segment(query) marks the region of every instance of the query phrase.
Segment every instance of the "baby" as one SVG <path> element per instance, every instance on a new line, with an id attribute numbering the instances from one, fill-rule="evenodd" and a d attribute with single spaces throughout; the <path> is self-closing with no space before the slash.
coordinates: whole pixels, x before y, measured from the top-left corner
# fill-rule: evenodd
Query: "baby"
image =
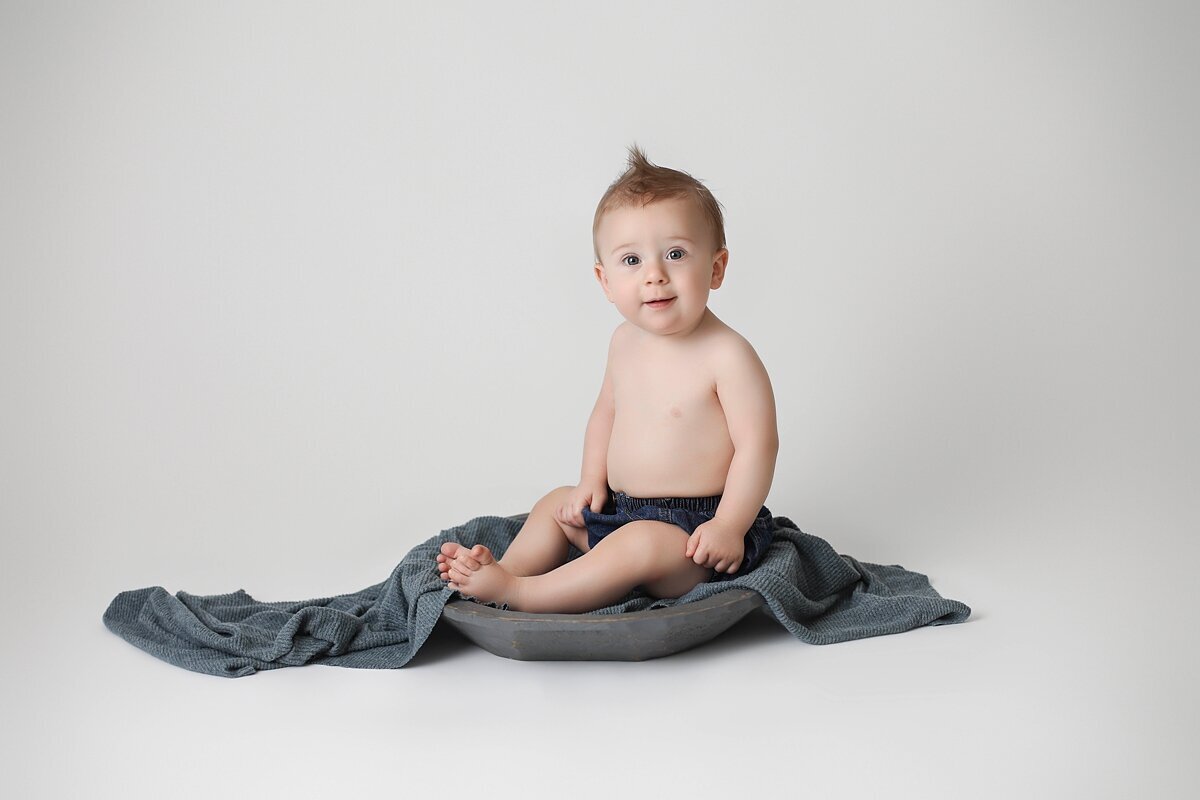
<path id="1" fill-rule="evenodd" d="M 763 504 L 771 485 L 779 445 L 774 400 L 768 373 L 750 344 L 707 309 L 709 293 L 723 284 L 728 261 L 722 213 L 710 190 L 686 173 L 654 165 L 634 146 L 627 170 L 610 186 L 597 207 L 593 228 L 596 279 L 625 320 L 612 334 L 603 382 L 586 430 L 580 484 L 556 488 L 536 503 L 504 556 L 497 561 L 487 547 L 445 542 L 436 558 L 441 578 L 463 595 L 529 612 L 580 613 L 612 605 L 637 587 L 656 598 L 678 598 L 702 582 L 731 579 L 756 567 L 771 542 L 770 513 Z M 567 562 L 569 542 L 584 554 Z"/>

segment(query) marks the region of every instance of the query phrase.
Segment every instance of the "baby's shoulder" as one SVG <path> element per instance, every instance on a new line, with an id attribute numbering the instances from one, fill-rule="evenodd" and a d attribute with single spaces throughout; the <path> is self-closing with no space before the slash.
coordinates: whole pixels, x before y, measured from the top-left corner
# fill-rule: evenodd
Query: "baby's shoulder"
<path id="1" fill-rule="evenodd" d="M 637 327 L 628 321 L 624 321 L 614 329 L 610 339 L 609 350 L 610 356 L 617 356 L 627 352 L 636 347 L 638 342 Z"/>
<path id="2" fill-rule="evenodd" d="M 733 329 L 723 325 L 713 335 L 706 348 L 714 376 L 718 381 L 727 380 L 742 380 L 748 377 L 765 375 L 766 369 L 753 346 L 746 338 Z"/>
<path id="3" fill-rule="evenodd" d="M 757 354 L 753 347 L 747 339 L 728 325 L 723 324 L 718 328 L 713 330 L 706 342 L 706 350 L 719 360 L 741 360 L 750 359 L 757 360 Z"/>

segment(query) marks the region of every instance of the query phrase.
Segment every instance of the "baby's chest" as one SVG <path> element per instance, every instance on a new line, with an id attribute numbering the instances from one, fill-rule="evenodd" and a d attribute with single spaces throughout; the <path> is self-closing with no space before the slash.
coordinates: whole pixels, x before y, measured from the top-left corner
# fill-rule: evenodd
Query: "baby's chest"
<path id="1" fill-rule="evenodd" d="M 714 417 L 722 416 L 714 376 L 706 372 L 664 367 L 657 368 L 635 365 L 613 373 L 613 385 L 615 412 L 618 417 L 624 416 L 628 422 L 636 421 L 650 423 L 665 421 L 680 426 L 710 423 Z"/>

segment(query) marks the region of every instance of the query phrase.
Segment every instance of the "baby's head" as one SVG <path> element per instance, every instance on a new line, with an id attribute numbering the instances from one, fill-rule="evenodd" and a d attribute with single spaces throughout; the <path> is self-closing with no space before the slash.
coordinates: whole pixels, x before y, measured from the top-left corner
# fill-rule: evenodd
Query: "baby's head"
<path id="1" fill-rule="evenodd" d="M 596 263 L 603 263 L 599 240 L 599 231 L 603 219 L 609 212 L 620 208 L 641 207 L 660 200 L 683 199 L 692 201 L 701 214 L 710 237 L 710 243 L 714 251 L 726 247 L 723 216 L 721 206 L 709 190 L 698 180 L 686 173 L 651 163 L 641 149 L 631 145 L 627 170 L 609 186 L 596 208 L 593 225 L 593 241 Z"/>
<path id="2" fill-rule="evenodd" d="M 721 207 L 708 189 L 688 174 L 652 164 L 637 146 L 630 148 L 629 168 L 607 189 L 596 210 L 593 228 L 595 274 L 605 293 L 626 319 L 648 332 L 665 335 L 695 331 L 706 314 L 708 293 L 722 284 L 728 259 Z"/>

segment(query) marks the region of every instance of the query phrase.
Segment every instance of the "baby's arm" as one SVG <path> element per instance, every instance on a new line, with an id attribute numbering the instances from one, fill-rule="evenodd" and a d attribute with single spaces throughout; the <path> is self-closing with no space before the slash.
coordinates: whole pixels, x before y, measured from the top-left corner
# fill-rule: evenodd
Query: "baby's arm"
<path id="1" fill-rule="evenodd" d="M 580 481 L 577 487 L 569 495 L 566 504 L 556 512 L 556 517 L 560 522 L 578 527 L 585 527 L 581 512 L 584 505 L 597 512 L 601 511 L 607 499 L 607 455 L 615 414 L 615 405 L 611 377 L 613 354 L 617 333 L 614 332 L 610 345 L 608 359 L 601 389 L 586 429 Z"/>
<path id="2" fill-rule="evenodd" d="M 732 573 L 740 564 L 744 552 L 743 539 L 767 497 L 772 482 L 779 446 L 775 405 L 770 380 L 765 368 L 750 344 L 739 336 L 723 343 L 717 361 L 716 389 L 726 420 L 734 450 L 721 500 L 713 520 L 698 527 L 689 539 L 685 554 L 699 564 Z"/>

